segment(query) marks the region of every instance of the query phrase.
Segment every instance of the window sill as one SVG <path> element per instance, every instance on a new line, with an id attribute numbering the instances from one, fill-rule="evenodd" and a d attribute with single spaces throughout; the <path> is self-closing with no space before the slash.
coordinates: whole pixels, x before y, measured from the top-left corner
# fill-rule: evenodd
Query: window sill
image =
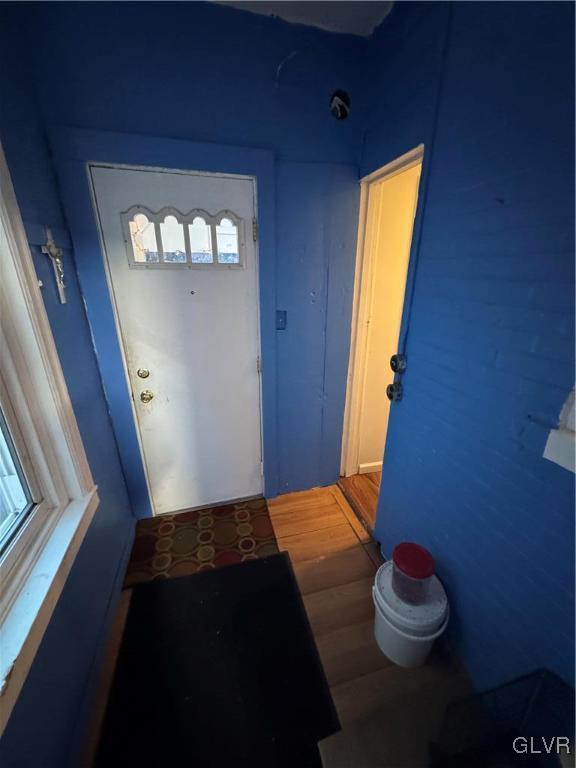
<path id="1" fill-rule="evenodd" d="M 50 534 L 21 586 L 0 627 L 0 735 L 4 729 L 24 683 L 72 566 L 99 502 L 97 491 L 94 486 L 91 491 L 80 498 L 71 502 L 61 513 Z"/>

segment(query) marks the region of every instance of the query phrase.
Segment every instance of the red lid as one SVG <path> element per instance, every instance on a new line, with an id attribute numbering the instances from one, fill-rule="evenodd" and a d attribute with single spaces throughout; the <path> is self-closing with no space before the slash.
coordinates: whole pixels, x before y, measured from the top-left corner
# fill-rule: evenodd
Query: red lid
<path id="1" fill-rule="evenodd" d="M 393 561 L 395 566 L 405 574 L 410 577 L 416 579 L 425 579 L 431 577 L 434 573 L 435 565 L 434 560 L 430 552 L 420 545 L 415 543 L 405 542 L 396 546 L 393 552 Z"/>

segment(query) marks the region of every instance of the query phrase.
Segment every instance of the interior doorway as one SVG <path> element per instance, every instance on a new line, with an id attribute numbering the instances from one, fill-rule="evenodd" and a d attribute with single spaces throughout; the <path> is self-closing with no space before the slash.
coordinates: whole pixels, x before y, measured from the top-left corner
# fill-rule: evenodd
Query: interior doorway
<path id="1" fill-rule="evenodd" d="M 394 392 L 387 393 L 387 387 L 395 380 L 390 362 L 392 356 L 403 351 L 398 349 L 400 331 L 404 309 L 405 292 L 423 156 L 423 145 L 415 149 L 362 180 L 354 302 L 340 481 L 341 488 L 357 513 L 370 529 L 374 528 L 391 403 Z"/>

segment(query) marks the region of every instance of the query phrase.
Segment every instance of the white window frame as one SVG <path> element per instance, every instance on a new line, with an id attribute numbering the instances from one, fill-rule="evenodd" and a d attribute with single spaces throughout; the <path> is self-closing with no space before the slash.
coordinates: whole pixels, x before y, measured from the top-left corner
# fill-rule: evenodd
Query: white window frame
<path id="1" fill-rule="evenodd" d="M 0 558 L 0 736 L 3 731 L 25 680 L 73 563 L 98 504 L 98 498 L 68 393 L 3 151 L 0 144 L 0 267 L 1 347 L 0 398 L 4 414 L 36 505 L 20 526 Z"/>

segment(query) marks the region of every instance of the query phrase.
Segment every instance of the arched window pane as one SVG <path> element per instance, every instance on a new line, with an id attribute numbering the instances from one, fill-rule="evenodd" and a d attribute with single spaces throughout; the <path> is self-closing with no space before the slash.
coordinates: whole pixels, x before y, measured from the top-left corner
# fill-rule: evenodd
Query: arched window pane
<path id="1" fill-rule="evenodd" d="M 230 219 L 224 218 L 220 222 L 216 227 L 216 233 L 218 256 L 218 262 L 222 264 L 239 264 L 238 228 Z"/>
<path id="2" fill-rule="evenodd" d="M 138 213 L 134 217 L 129 223 L 132 245 L 134 261 L 138 263 L 155 262 L 159 262 L 159 256 L 154 224 L 144 214 Z"/>
<path id="3" fill-rule="evenodd" d="M 175 216 L 168 215 L 160 225 L 163 254 L 163 261 L 170 263 L 186 263 L 186 254 L 183 225 L 179 222 Z"/>
<path id="4" fill-rule="evenodd" d="M 213 262 L 211 229 L 208 223 L 201 217 L 197 215 L 189 226 L 190 247 L 191 251 L 192 263 L 200 264 Z"/>

